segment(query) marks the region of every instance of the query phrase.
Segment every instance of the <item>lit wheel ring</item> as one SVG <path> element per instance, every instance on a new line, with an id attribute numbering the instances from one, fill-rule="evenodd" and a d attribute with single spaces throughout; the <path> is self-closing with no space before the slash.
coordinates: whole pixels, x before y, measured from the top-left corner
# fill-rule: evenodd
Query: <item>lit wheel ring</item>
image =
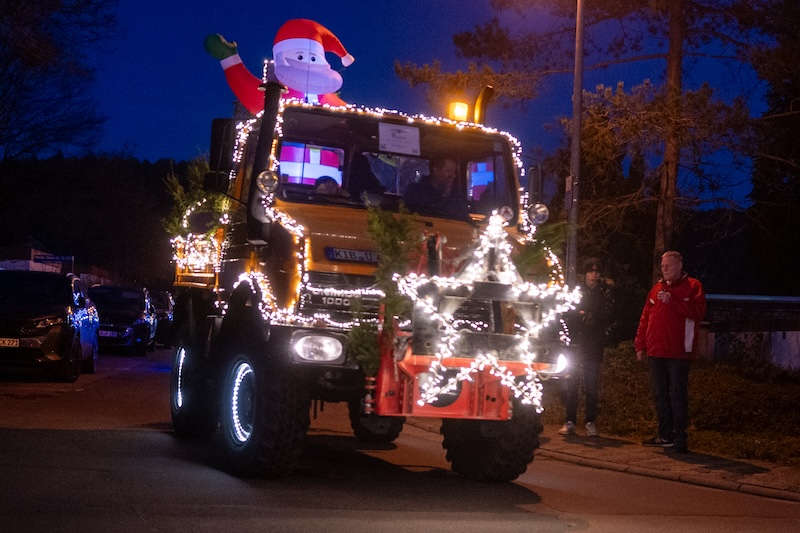
<path id="1" fill-rule="evenodd" d="M 177 370 L 175 394 L 173 400 L 176 410 L 180 410 L 183 406 L 184 380 L 184 374 L 187 355 L 185 348 L 182 346 L 178 348 L 176 364 Z"/>
<path id="2" fill-rule="evenodd" d="M 237 443 L 244 444 L 249 440 L 253 430 L 255 395 L 255 375 L 252 367 L 248 362 L 240 361 L 235 365 L 232 373 L 233 379 L 233 385 L 231 391 L 231 421 L 230 434 Z"/>

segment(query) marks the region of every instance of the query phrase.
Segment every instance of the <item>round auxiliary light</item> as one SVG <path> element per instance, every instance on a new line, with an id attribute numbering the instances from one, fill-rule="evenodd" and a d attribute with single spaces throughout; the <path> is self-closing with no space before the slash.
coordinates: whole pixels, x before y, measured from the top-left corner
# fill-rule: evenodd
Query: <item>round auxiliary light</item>
<path id="1" fill-rule="evenodd" d="M 334 361 L 338 359 L 342 353 L 343 348 L 341 341 L 335 338 L 321 335 L 308 335 L 299 338 L 294 345 L 295 353 L 303 360 L 315 362 L 325 362 Z"/>
<path id="2" fill-rule="evenodd" d="M 532 224 L 536 225 L 540 225 L 544 223 L 548 220 L 549 216 L 549 210 L 545 204 L 538 203 L 531 205 L 528 209 L 528 215 L 530 220 Z"/>
<path id="3" fill-rule="evenodd" d="M 259 190 L 265 195 L 272 194 L 275 190 L 279 182 L 278 177 L 275 173 L 269 170 L 265 170 L 258 174 L 256 180 L 256 184 Z"/>
<path id="4" fill-rule="evenodd" d="M 513 209 L 509 206 L 503 206 L 499 208 L 498 213 L 504 220 L 508 222 L 509 221 L 513 218 L 514 214 L 514 213 Z"/>

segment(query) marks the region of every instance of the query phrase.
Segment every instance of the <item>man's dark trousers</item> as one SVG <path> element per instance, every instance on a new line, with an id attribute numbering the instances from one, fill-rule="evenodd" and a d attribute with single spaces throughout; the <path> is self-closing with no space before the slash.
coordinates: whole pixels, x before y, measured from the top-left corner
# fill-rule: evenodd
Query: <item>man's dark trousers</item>
<path id="1" fill-rule="evenodd" d="M 603 348 L 601 344 L 591 347 L 578 346 L 577 350 L 580 354 L 577 363 L 570 376 L 565 382 L 565 398 L 566 420 L 577 423 L 578 395 L 582 376 L 585 398 L 585 421 L 596 421 L 598 409 L 600 374 L 602 368 Z"/>
<path id="2" fill-rule="evenodd" d="M 649 357 L 652 387 L 658 419 L 658 434 L 660 438 L 673 441 L 679 446 L 685 446 L 687 441 L 688 411 L 688 387 L 689 359 Z"/>

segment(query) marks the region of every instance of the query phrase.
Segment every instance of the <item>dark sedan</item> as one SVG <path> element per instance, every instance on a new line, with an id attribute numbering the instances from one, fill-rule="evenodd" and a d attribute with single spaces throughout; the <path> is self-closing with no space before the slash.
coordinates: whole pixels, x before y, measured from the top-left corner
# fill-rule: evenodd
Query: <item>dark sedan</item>
<path id="1" fill-rule="evenodd" d="M 94 373 L 98 350 L 98 316 L 95 307 L 87 297 L 86 287 L 77 276 L 46 272 L 24 271 L 0 271 L 0 368 L 14 372 L 32 370 L 55 370 L 57 378 L 67 381 L 75 381 L 82 370 L 88 373 Z"/>
<path id="2" fill-rule="evenodd" d="M 98 285 L 89 288 L 89 295 L 97 306 L 100 320 L 99 341 L 101 348 L 119 348 L 129 350 L 143 356 L 146 350 L 154 347 L 157 322 L 155 311 L 146 288 L 135 287 L 104 285 Z"/>

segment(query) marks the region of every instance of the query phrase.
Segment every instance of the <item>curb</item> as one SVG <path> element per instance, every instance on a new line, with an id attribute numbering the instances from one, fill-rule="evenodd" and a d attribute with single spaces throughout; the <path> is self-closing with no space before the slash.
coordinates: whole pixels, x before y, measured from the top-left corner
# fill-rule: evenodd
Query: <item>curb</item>
<path id="1" fill-rule="evenodd" d="M 743 483 L 694 475 L 646 468 L 608 461 L 588 458 L 564 452 L 547 449 L 546 447 L 540 447 L 536 452 L 536 454 L 556 460 L 588 467 L 650 477 L 679 482 L 723 490 L 735 491 L 765 497 L 790 501 L 800 502 L 800 492 L 796 492 L 747 483 Z M 430 419 L 418 419 L 408 418 L 406 424 L 431 433 L 439 434 L 438 424 L 427 421 Z"/>
<path id="2" fill-rule="evenodd" d="M 627 473 L 708 487 L 723 490 L 736 491 L 766 497 L 800 502 L 800 493 L 746 483 L 739 483 L 689 474 L 682 474 L 633 466 L 605 461 L 586 458 L 562 452 L 539 448 L 536 454 L 553 459 L 589 467 Z"/>

